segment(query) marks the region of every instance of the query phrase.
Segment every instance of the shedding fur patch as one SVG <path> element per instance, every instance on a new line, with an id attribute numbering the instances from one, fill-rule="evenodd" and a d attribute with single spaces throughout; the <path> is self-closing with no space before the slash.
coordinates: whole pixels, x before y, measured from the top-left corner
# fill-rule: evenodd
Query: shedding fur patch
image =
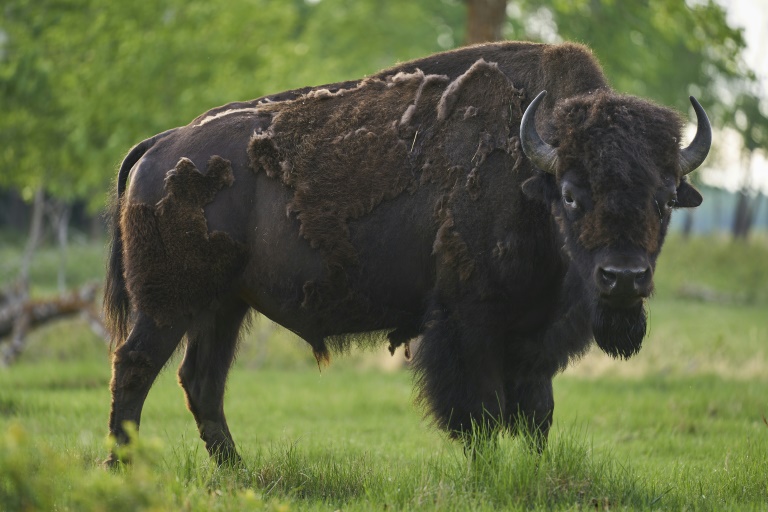
<path id="1" fill-rule="evenodd" d="M 436 204 L 434 222 L 434 250 L 446 275 L 452 274 L 461 282 L 470 278 L 474 263 L 462 231 L 472 226 L 462 224 L 466 200 L 476 201 L 482 198 L 483 163 L 493 151 L 510 152 L 510 127 L 519 121 L 523 94 L 513 86 L 497 65 L 480 59 L 452 82 L 446 76 L 426 74 L 419 70 L 363 80 L 357 87 L 336 94 L 317 91 L 294 100 L 263 106 L 263 112 L 273 115 L 269 128 L 254 134 L 249 145 L 252 168 L 280 181 L 294 191 L 286 212 L 300 220 L 300 234 L 325 255 L 326 282 L 313 282 L 310 290 L 305 290 L 305 302 L 316 304 L 338 301 L 345 292 L 343 284 L 345 271 L 358 262 L 358 252 L 350 240 L 349 223 L 371 212 L 381 203 L 423 187 L 429 187 L 429 195 Z"/>
<path id="2" fill-rule="evenodd" d="M 460 235 L 455 229 L 454 216 L 450 205 L 455 202 L 454 198 L 459 188 L 444 196 L 436 205 L 435 216 L 439 219 L 440 223 L 433 245 L 433 254 L 440 255 L 443 265 L 439 272 L 441 279 L 445 282 L 456 281 L 450 278 L 453 271 L 457 272 L 458 281 L 463 282 L 469 279 L 473 272 L 475 264 L 469 253 L 469 249 Z"/>
<path id="3" fill-rule="evenodd" d="M 267 132 L 255 134 L 250 143 L 249 152 L 254 167 L 265 171 L 270 177 L 278 178 L 295 192 L 287 213 L 296 215 L 301 224 L 301 235 L 325 254 L 328 270 L 334 271 L 357 262 L 357 253 L 349 241 L 348 222 L 371 211 L 376 205 L 401 193 L 412 181 L 412 173 L 408 161 L 408 146 L 391 123 L 393 116 L 374 107 L 380 105 L 396 110 L 398 119 L 407 106 L 405 95 L 413 97 L 421 81 L 415 77 L 398 79 L 397 87 L 388 87 L 385 81 L 367 81 L 360 87 L 341 94 L 312 94 L 281 106 Z"/>
<path id="4" fill-rule="evenodd" d="M 474 80 L 479 76 L 484 76 L 490 78 L 500 74 L 503 77 L 496 63 L 488 63 L 482 58 L 477 61 L 462 75 L 448 85 L 440 99 L 437 108 L 437 114 L 438 120 L 446 120 L 452 112 L 463 96 L 474 96 L 476 92 L 468 84 Z M 471 108 L 476 111 L 476 106 Z"/>
<path id="5" fill-rule="evenodd" d="M 202 174 L 189 159 L 183 158 L 166 175 L 164 187 L 166 194 L 156 206 L 133 204 L 125 207 L 120 217 L 123 236 L 126 283 L 133 307 L 153 317 L 159 326 L 168 325 L 181 316 L 194 314 L 221 294 L 241 270 L 247 259 L 245 246 L 233 240 L 228 234 L 221 232 L 209 232 L 202 208 L 212 201 L 221 187 L 232 185 L 233 175 L 230 162 L 214 155 L 208 163 L 206 174 Z"/>
<path id="6" fill-rule="evenodd" d="M 435 214 L 440 224 L 433 246 L 433 252 L 440 257 L 444 268 L 453 268 L 453 272 L 439 271 L 439 279 L 444 282 L 465 282 L 471 278 L 476 266 L 467 239 L 472 238 L 472 218 L 483 193 L 482 185 L 484 172 L 511 172 L 515 168 L 493 169 L 484 165 L 491 154 L 497 150 L 518 160 L 520 153 L 517 149 L 511 126 L 517 124 L 522 116 L 523 91 L 516 89 L 495 64 L 479 59 L 465 73 L 443 87 L 435 108 L 435 115 L 442 129 L 443 151 L 428 160 L 421 180 L 440 183 L 445 194 L 436 202 Z"/>

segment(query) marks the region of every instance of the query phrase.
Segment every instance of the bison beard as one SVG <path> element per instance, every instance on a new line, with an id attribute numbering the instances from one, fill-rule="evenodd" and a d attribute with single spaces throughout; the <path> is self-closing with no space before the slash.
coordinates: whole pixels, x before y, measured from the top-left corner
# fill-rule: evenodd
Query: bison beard
<path id="1" fill-rule="evenodd" d="M 606 353 L 615 358 L 629 359 L 640 350 L 646 332 L 647 318 L 644 305 L 641 301 L 637 306 L 629 308 L 614 308 L 603 306 L 597 306 L 594 310 L 592 317 L 592 327 L 595 340 L 599 347 Z"/>

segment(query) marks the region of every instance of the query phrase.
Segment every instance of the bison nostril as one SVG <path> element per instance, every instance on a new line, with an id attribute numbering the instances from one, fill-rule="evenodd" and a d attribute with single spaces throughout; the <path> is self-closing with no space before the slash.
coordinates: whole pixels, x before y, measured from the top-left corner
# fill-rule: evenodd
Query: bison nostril
<path id="1" fill-rule="evenodd" d="M 641 291 L 646 288 L 651 278 L 652 273 L 649 268 L 645 269 L 634 273 L 634 287 L 636 291 Z"/>
<path id="2" fill-rule="evenodd" d="M 600 268 L 598 274 L 600 279 L 600 283 L 604 286 L 609 289 L 613 288 L 616 284 L 618 279 L 617 273 L 612 270 Z"/>

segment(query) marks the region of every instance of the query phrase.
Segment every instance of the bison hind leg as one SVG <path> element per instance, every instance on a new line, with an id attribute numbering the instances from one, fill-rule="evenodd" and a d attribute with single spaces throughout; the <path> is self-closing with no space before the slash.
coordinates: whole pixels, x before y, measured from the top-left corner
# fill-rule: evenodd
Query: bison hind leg
<path id="1" fill-rule="evenodd" d="M 137 319 L 126 341 L 115 351 L 112 362 L 112 378 L 110 386 L 112 397 L 109 425 L 109 433 L 115 440 L 118 446 L 127 444 L 130 440 L 125 423 L 131 423 L 138 429 L 144 402 L 155 379 L 180 342 L 187 325 L 180 319 L 169 326 L 161 327 L 150 317 L 139 310 Z M 119 450 L 114 450 L 104 464 L 114 468 L 120 461 Z"/>
<path id="2" fill-rule="evenodd" d="M 220 465 L 242 463 L 238 454 L 224 414 L 223 401 L 227 376 L 235 355 L 236 347 L 243 322 L 249 309 L 248 305 L 238 299 L 221 302 L 218 309 L 205 311 L 194 319 L 187 332 L 188 342 L 184 358 L 178 371 L 179 383 L 185 392 L 188 408 L 194 416 L 200 436 L 203 441 L 209 454 Z"/>

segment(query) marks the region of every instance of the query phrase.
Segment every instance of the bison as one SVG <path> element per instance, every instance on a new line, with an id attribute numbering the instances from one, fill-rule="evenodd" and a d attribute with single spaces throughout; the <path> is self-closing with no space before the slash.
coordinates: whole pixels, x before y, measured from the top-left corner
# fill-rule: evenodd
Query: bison
<path id="1" fill-rule="evenodd" d="M 554 410 L 552 378 L 595 342 L 613 357 L 628 358 L 639 350 L 646 331 L 645 301 L 652 294 L 654 270 L 674 208 L 698 206 L 703 199 L 685 177 L 705 160 L 711 141 L 711 126 L 701 106 L 692 98 L 699 129 L 688 147 L 681 147 L 683 119 L 671 109 L 613 91 L 589 49 L 581 45 L 504 42 L 462 48 L 401 64 L 361 80 L 295 90 L 212 109 L 189 123 L 141 142 L 130 151 L 119 169 L 104 304 L 114 343 L 109 431 L 119 444 L 128 442 L 125 423 L 139 424 L 143 403 L 157 375 L 185 336 L 187 349 L 177 375 L 207 450 L 220 463 L 240 460 L 222 409 L 225 383 L 245 317 L 254 309 L 308 341 L 319 363 L 355 344 L 389 340 L 390 351 L 417 337 L 421 339 L 413 361 L 418 398 L 438 426 L 460 439 L 478 425 L 515 432 L 524 427 L 545 441 Z"/>

